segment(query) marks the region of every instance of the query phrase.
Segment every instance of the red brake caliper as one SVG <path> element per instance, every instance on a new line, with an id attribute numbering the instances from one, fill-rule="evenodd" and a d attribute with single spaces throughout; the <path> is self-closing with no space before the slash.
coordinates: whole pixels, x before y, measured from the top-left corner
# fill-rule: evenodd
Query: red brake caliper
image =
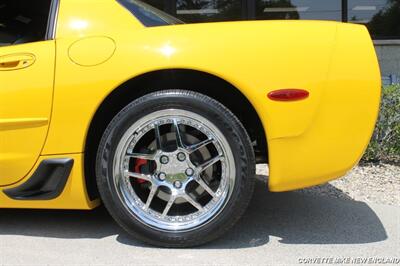
<path id="1" fill-rule="evenodd" d="M 141 173 L 141 167 L 147 164 L 147 160 L 143 159 L 136 159 L 134 167 L 134 171 L 138 173 Z M 138 178 L 136 178 L 136 182 L 140 184 L 145 183 L 146 181 L 146 180 Z"/>

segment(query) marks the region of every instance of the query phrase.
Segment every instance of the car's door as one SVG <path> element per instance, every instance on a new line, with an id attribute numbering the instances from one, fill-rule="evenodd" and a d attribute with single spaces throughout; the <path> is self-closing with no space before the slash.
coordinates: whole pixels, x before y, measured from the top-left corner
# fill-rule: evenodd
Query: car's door
<path id="1" fill-rule="evenodd" d="M 2 186 L 16 182 L 28 174 L 37 160 L 43 147 L 46 137 L 50 119 L 52 102 L 55 60 L 55 41 L 44 38 L 40 41 L 30 41 L 28 40 L 21 44 L 1 44 L 0 49 L 0 186 Z"/>

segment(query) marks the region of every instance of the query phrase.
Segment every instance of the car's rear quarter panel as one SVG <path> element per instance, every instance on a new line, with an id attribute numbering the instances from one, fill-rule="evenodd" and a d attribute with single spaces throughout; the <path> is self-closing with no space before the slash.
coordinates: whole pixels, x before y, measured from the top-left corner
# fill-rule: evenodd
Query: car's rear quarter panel
<path id="1" fill-rule="evenodd" d="M 255 107 L 265 126 L 268 138 L 290 137 L 299 135 L 309 127 L 320 102 L 321 93 L 328 74 L 328 68 L 332 53 L 337 24 L 326 22 L 261 22 L 217 23 L 147 28 L 134 28 L 127 32 L 125 25 L 115 32 L 114 27 L 107 28 L 103 34 L 115 40 L 117 47 L 113 57 L 103 64 L 91 67 L 82 67 L 71 62 L 67 55 L 68 47 L 82 36 L 98 36 L 97 27 L 93 25 L 93 34 L 90 27 L 78 30 L 68 27 L 76 19 L 82 20 L 89 15 L 84 12 L 73 16 L 61 13 L 58 34 L 58 48 L 55 101 L 52 123 L 48 140 L 45 147 L 45 154 L 72 152 L 82 152 L 88 125 L 97 108 L 105 97 L 114 89 L 126 81 L 144 73 L 165 69 L 189 69 L 203 71 L 217 76 L 229 82 L 239 89 Z M 285 104 L 269 101 L 266 96 L 268 92 L 283 88 L 304 88 L 311 92 L 310 98 L 306 101 Z M 68 128 L 75 128 L 69 140 L 59 141 Z M 78 118 L 70 114 L 75 110 L 80 114 Z M 97 18 L 91 18 L 94 24 Z"/>
<path id="2" fill-rule="evenodd" d="M 379 108 L 380 94 L 380 73 L 373 45 L 366 28 L 358 25 L 341 24 L 338 30 L 336 41 L 328 78 L 322 92 L 321 102 L 311 125 L 304 133 L 299 136 L 291 138 L 275 139 L 269 141 L 269 146 L 271 153 L 271 170 L 269 184 L 271 191 L 283 191 L 320 184 L 343 175 L 353 167 L 359 160 L 366 148 L 373 131 Z"/>

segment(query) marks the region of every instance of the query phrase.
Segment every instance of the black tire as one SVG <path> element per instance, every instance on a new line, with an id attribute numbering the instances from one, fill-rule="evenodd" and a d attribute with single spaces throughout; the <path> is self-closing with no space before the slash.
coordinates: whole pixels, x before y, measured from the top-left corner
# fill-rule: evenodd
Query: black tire
<path id="1" fill-rule="evenodd" d="M 169 90 L 148 94 L 132 102 L 116 115 L 105 131 L 98 148 L 96 163 L 96 175 L 99 192 L 104 205 L 118 224 L 134 237 L 149 244 L 165 247 L 188 247 L 200 245 L 213 240 L 224 234 L 236 223 L 246 210 L 253 193 L 255 172 L 255 162 L 254 153 L 249 136 L 240 122 L 231 111 L 215 100 L 199 93 L 183 90 Z M 225 136 L 234 157 L 236 175 L 235 176 L 235 184 L 232 189 L 231 196 L 224 206 L 212 220 L 198 228 L 188 231 L 164 231 L 147 225 L 127 209 L 118 195 L 114 184 L 113 173 L 113 160 L 116 151 L 116 147 L 124 133 L 136 121 L 153 112 L 168 109 L 178 109 L 191 111 L 211 121 Z"/>

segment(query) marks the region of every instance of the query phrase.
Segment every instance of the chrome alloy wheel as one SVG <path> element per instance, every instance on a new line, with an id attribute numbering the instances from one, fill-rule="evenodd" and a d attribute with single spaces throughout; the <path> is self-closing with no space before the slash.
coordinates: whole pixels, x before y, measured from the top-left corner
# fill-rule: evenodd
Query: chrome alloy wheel
<path id="1" fill-rule="evenodd" d="M 235 182 L 235 164 L 233 155 L 226 139 L 221 132 L 213 123 L 201 116 L 189 111 L 177 109 L 169 109 L 152 113 L 142 118 L 127 129 L 117 146 L 113 162 L 113 181 L 119 196 L 126 209 L 141 222 L 156 229 L 164 231 L 188 231 L 196 229 L 209 222 L 221 212 L 230 198 Z"/>

